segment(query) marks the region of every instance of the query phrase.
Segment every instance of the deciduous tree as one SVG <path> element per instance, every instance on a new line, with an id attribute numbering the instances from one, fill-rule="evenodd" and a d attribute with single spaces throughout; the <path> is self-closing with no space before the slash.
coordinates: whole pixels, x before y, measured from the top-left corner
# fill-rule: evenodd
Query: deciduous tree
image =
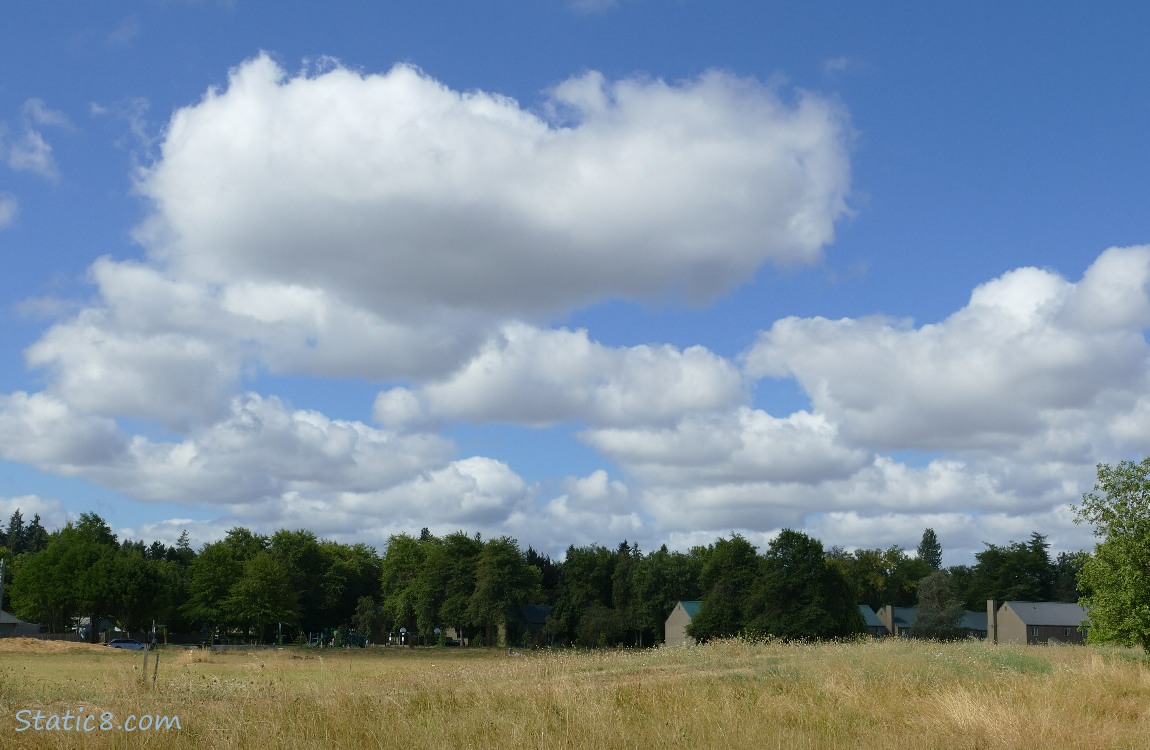
<path id="1" fill-rule="evenodd" d="M 1112 642 L 1126 645 L 1138 645 L 1150 653 L 1150 568 L 1150 457 L 1139 463 L 1124 461 L 1113 467 L 1101 463 L 1097 468 L 1097 479 L 1093 492 L 1084 494 L 1080 505 L 1075 508 L 1077 522 L 1091 524 L 1099 540 L 1092 555 L 1084 561 L 1078 578 L 1079 586 L 1089 592 L 1080 601 L 1089 613 L 1088 641 L 1098 643 Z"/>

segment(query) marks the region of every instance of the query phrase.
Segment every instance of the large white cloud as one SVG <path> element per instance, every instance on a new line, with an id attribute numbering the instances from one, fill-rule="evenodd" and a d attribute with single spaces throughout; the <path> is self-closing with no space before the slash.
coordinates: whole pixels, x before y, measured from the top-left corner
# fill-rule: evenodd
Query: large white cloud
<path id="1" fill-rule="evenodd" d="M 604 298 L 716 294 L 748 278 L 762 263 L 796 264 L 817 259 L 843 209 L 849 177 L 842 112 L 826 100 L 804 93 L 789 104 L 767 86 L 716 71 L 676 85 L 642 79 L 609 82 L 594 72 L 563 82 L 550 93 L 539 115 L 496 93 L 454 91 L 406 65 L 376 76 L 337 67 L 291 77 L 264 55 L 234 69 L 226 86 L 172 116 L 155 163 L 138 174 L 138 188 L 153 210 L 136 233 L 147 254 L 145 263 L 99 259 L 91 268 L 97 301 L 52 327 L 27 353 L 28 363 L 49 373 L 47 393 L 90 415 L 155 419 L 171 430 L 211 424 L 226 416 L 230 398 L 258 372 L 436 382 L 421 393 L 432 416 L 545 422 L 572 418 L 616 422 L 632 417 L 674 419 L 676 411 L 729 402 L 738 377 L 728 364 L 697 348 L 640 347 L 616 354 L 564 332 L 510 335 L 507 320 L 534 319 Z M 566 344 L 587 349 L 579 376 L 533 376 L 527 357 Z M 662 406 L 625 379 L 670 378 L 673 396 Z M 474 369 L 494 357 L 507 358 L 503 384 L 477 377 Z M 500 387 L 534 378 L 533 397 L 512 405 Z M 26 112 L 35 123 L 61 125 L 60 116 L 33 101 Z M 490 399 L 486 407 L 464 406 L 475 390 Z"/>
<path id="2" fill-rule="evenodd" d="M 975 289 L 967 306 L 941 322 L 919 327 L 877 319 L 786 318 L 775 323 L 746 355 L 746 370 L 753 376 L 795 377 L 817 409 L 838 425 L 844 437 L 860 445 L 889 449 L 1018 449 L 1020 437 L 1049 439 L 1052 432 L 1085 424 L 1092 430 L 1129 408 L 1146 389 L 1148 348 L 1142 331 L 1150 321 L 1150 246 L 1108 250 L 1089 268 L 1081 282 L 1073 285 L 1051 271 L 1029 268 L 1012 271 Z M 1138 447 L 1148 447 L 1143 434 Z"/>
<path id="3" fill-rule="evenodd" d="M 827 100 L 803 93 L 792 106 L 759 83 L 716 72 L 679 84 L 637 79 L 609 82 L 592 72 L 558 85 L 545 105 L 555 116 L 547 120 L 505 97 L 480 91 L 459 93 L 404 65 L 382 75 L 365 75 L 340 67 L 312 76 L 289 76 L 265 55 L 235 68 L 226 87 L 172 117 L 158 162 L 140 175 L 139 191 L 153 202 L 156 213 L 138 233 L 153 258 L 190 277 L 225 284 L 236 279 L 321 288 L 368 309 L 403 318 L 442 307 L 499 316 L 563 310 L 606 297 L 683 293 L 706 298 L 746 279 L 765 261 L 788 264 L 813 262 L 833 236 L 833 222 L 844 213 L 849 171 L 842 114 Z"/>

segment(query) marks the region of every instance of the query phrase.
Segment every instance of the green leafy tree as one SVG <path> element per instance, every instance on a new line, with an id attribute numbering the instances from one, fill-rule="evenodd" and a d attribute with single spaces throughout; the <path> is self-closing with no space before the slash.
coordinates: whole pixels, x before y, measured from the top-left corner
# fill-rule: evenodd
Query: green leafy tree
<path id="1" fill-rule="evenodd" d="M 225 604 L 233 584 L 241 577 L 246 559 L 242 557 L 242 547 L 220 541 L 205 545 L 190 565 L 187 576 L 188 599 L 181 607 L 182 614 L 192 622 L 217 628 L 233 623 Z"/>
<path id="2" fill-rule="evenodd" d="M 882 556 L 887 571 L 886 575 L 885 592 L 887 599 L 885 603 L 897 606 L 915 606 L 917 602 L 918 583 L 933 571 L 924 560 L 909 556 L 900 546 L 891 546 L 884 551 Z"/>
<path id="3" fill-rule="evenodd" d="M 426 559 L 427 545 L 406 534 L 399 534 L 390 536 L 381 564 L 380 570 L 382 611 L 386 625 L 396 628 L 403 627 L 411 634 L 417 633 L 418 590 L 417 579 Z"/>
<path id="4" fill-rule="evenodd" d="M 1086 593 L 1079 588 L 1078 578 L 1082 568 L 1088 556 L 1081 552 L 1072 553 L 1068 552 L 1060 552 L 1053 563 L 1055 577 L 1053 597 L 1055 601 L 1064 602 L 1078 602 Z"/>
<path id="5" fill-rule="evenodd" d="M 700 586 L 703 593 L 702 606 L 687 628 L 687 634 L 701 642 L 716 638 L 729 637 L 738 634 L 746 627 L 748 619 L 748 601 L 747 596 L 759 574 L 760 562 L 755 547 L 740 535 L 735 534 L 729 539 L 719 539 L 702 554 L 703 562 L 700 574 Z"/>
<path id="6" fill-rule="evenodd" d="M 747 611 L 747 631 L 789 639 L 819 639 L 847 636 L 864 631 L 865 625 L 855 603 L 851 586 L 839 567 L 826 557 L 821 543 L 808 535 L 785 528 L 772 541 L 764 554 L 761 572 L 751 591 Z"/>
<path id="7" fill-rule="evenodd" d="M 864 603 L 876 610 L 886 604 L 893 604 L 895 600 L 887 594 L 890 573 L 886 556 L 882 549 L 858 549 L 853 553 L 838 559 L 846 576 L 851 583 L 855 594 L 854 599 L 855 603 Z"/>
<path id="8" fill-rule="evenodd" d="M 498 627 L 507 621 L 509 607 L 530 603 L 540 593 L 541 571 L 527 563 L 525 558 L 518 548 L 516 540 L 507 536 L 486 541 L 476 560 L 475 589 L 469 602 L 468 619 L 476 625 L 485 629 L 485 644 L 495 645 Z"/>
<path id="9" fill-rule="evenodd" d="M 576 635 L 576 644 L 585 647 L 602 647 L 614 644 L 624 637 L 626 625 L 615 609 L 601 606 L 596 603 L 586 610 L 580 619 Z"/>
<path id="10" fill-rule="evenodd" d="M 918 587 L 918 606 L 914 629 L 915 637 L 927 639 L 952 640 L 961 638 L 964 634 L 959 624 L 964 613 L 963 603 L 953 589 L 951 578 L 947 571 L 938 570 L 921 580 Z"/>
<path id="11" fill-rule="evenodd" d="M 349 545 L 330 541 L 320 541 L 319 548 L 322 560 L 322 578 L 320 587 L 322 594 L 321 620 L 327 623 L 350 623 L 363 597 L 378 599 L 381 573 L 380 559 L 373 548 L 364 544 Z"/>
<path id="12" fill-rule="evenodd" d="M 294 623 L 298 617 L 298 592 L 294 587 L 288 573 L 272 552 L 264 550 L 257 553 L 243 564 L 243 574 L 231 587 L 224 605 L 229 621 L 253 627 L 257 638 L 264 638 L 269 627 L 281 623 Z"/>
<path id="13" fill-rule="evenodd" d="M 614 552 L 600 545 L 596 544 L 581 547 L 569 546 L 560 569 L 553 610 L 544 629 L 545 636 L 560 642 L 571 643 L 576 641 L 581 617 L 593 607 L 612 608 L 612 589 L 614 572 L 617 560 Z"/>
<path id="14" fill-rule="evenodd" d="M 938 571 L 941 567 L 942 549 L 936 534 L 932 527 L 924 530 L 917 552 L 918 559 L 925 563 L 930 569 Z"/>
<path id="15" fill-rule="evenodd" d="M 968 592 L 964 598 L 974 609 L 980 601 L 983 607 L 987 599 L 1035 601 L 1048 601 L 1053 598 L 1055 585 L 1055 568 L 1049 557 L 1048 545 L 1044 536 L 1035 531 L 1028 542 L 1012 542 L 1004 547 L 986 543 L 987 549 L 975 554 L 977 561 Z"/>
<path id="16" fill-rule="evenodd" d="M 352 626 L 359 633 L 366 636 L 374 641 L 378 641 L 381 634 L 381 622 L 379 606 L 374 598 L 370 596 L 362 596 L 357 602 L 355 612 L 352 618 Z"/>
<path id="17" fill-rule="evenodd" d="M 1117 643 L 1130 646 L 1137 645 L 1150 653 L 1150 557 L 1150 457 L 1140 462 L 1124 461 L 1115 466 L 1100 463 L 1093 492 L 1084 494 L 1080 505 L 1075 508 L 1077 522 L 1092 524 L 1096 536 L 1100 538 L 1092 555 L 1083 562 L 1078 578 L 1079 586 L 1089 592 L 1079 601 L 1089 612 L 1088 641 L 1095 643 Z"/>
<path id="18" fill-rule="evenodd" d="M 66 546 L 62 544 L 50 544 L 47 548 L 39 552 L 21 556 L 12 575 L 11 585 L 7 590 L 10 595 L 12 610 L 18 617 L 45 625 L 50 633 L 62 633 L 78 609 L 76 593 L 72 584 L 72 571 L 65 565 Z"/>
<path id="19" fill-rule="evenodd" d="M 328 565 L 318 540 L 313 532 L 303 529 L 291 531 L 282 529 L 272 534 L 267 548 L 285 573 L 291 586 L 298 594 L 298 625 L 304 631 L 317 631 L 332 623 L 326 620 L 323 610 L 325 601 L 324 576 Z"/>
<path id="20" fill-rule="evenodd" d="M 126 631 L 150 629 L 152 622 L 159 619 L 161 623 L 166 601 L 163 588 L 164 580 L 157 562 L 146 558 L 136 547 L 122 547 L 111 560 L 110 574 L 105 583 L 108 589 L 109 602 L 117 622 Z"/>
<path id="21" fill-rule="evenodd" d="M 478 536 L 470 537 L 461 530 L 443 537 L 442 554 L 447 564 L 445 572 L 447 577 L 439 579 L 439 584 L 442 588 L 442 599 L 439 610 L 440 624 L 456 628 L 458 636 L 471 638 L 474 626 L 468 615 L 469 606 L 476 587 L 477 564 L 484 545 Z"/>

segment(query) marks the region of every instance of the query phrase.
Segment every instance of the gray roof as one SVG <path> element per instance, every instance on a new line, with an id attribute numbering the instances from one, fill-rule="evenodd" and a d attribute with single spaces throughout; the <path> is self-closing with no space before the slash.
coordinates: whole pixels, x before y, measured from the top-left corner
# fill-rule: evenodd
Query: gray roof
<path id="1" fill-rule="evenodd" d="M 14 625 L 29 624 L 5 611 L 0 610 L 0 625 Z"/>
<path id="2" fill-rule="evenodd" d="M 545 624 L 553 609 L 551 605 L 522 605 L 518 607 L 518 613 L 522 623 L 530 625 L 541 625 Z"/>
<path id="3" fill-rule="evenodd" d="M 895 627 L 913 627 L 917 618 L 917 609 L 906 607 L 893 607 L 893 619 Z"/>
<path id="4" fill-rule="evenodd" d="M 870 607 L 864 604 L 859 604 L 858 608 L 864 619 L 867 627 L 885 628 L 884 624 Z"/>
<path id="5" fill-rule="evenodd" d="M 1027 626 L 1048 626 L 1077 627 L 1089 617 L 1087 611 L 1075 603 L 1049 602 L 1006 601 L 1003 606 L 1009 606 Z"/>
<path id="6" fill-rule="evenodd" d="M 988 617 L 986 612 L 970 611 L 968 610 L 964 612 L 958 626 L 965 630 L 984 631 L 988 631 Z"/>

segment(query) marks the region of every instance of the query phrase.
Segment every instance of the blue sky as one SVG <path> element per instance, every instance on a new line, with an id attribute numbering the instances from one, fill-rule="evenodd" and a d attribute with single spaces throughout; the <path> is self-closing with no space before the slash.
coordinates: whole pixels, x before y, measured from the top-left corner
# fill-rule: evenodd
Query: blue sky
<path id="1" fill-rule="evenodd" d="M 395 531 L 506 533 L 555 554 L 571 542 L 684 547 L 736 531 L 762 546 L 783 526 L 808 530 L 832 545 L 914 547 L 925 526 L 937 529 L 949 562 L 966 562 L 982 546 L 1045 532 L 1057 550 L 1089 546 L 1069 507 L 1092 485 L 1095 464 L 1145 456 L 1150 440 L 1148 195 L 1150 108 L 1144 49 L 1150 15 L 1140 4 L 981 3 L 947 7 L 632 0 L 348 3 L 154 2 L 24 4 L 0 12 L 0 515 L 39 512 L 50 526 L 95 509 L 122 535 L 172 541 L 185 528 L 202 543 L 239 524 L 264 531 L 305 526 L 324 536 L 380 544 Z"/>

